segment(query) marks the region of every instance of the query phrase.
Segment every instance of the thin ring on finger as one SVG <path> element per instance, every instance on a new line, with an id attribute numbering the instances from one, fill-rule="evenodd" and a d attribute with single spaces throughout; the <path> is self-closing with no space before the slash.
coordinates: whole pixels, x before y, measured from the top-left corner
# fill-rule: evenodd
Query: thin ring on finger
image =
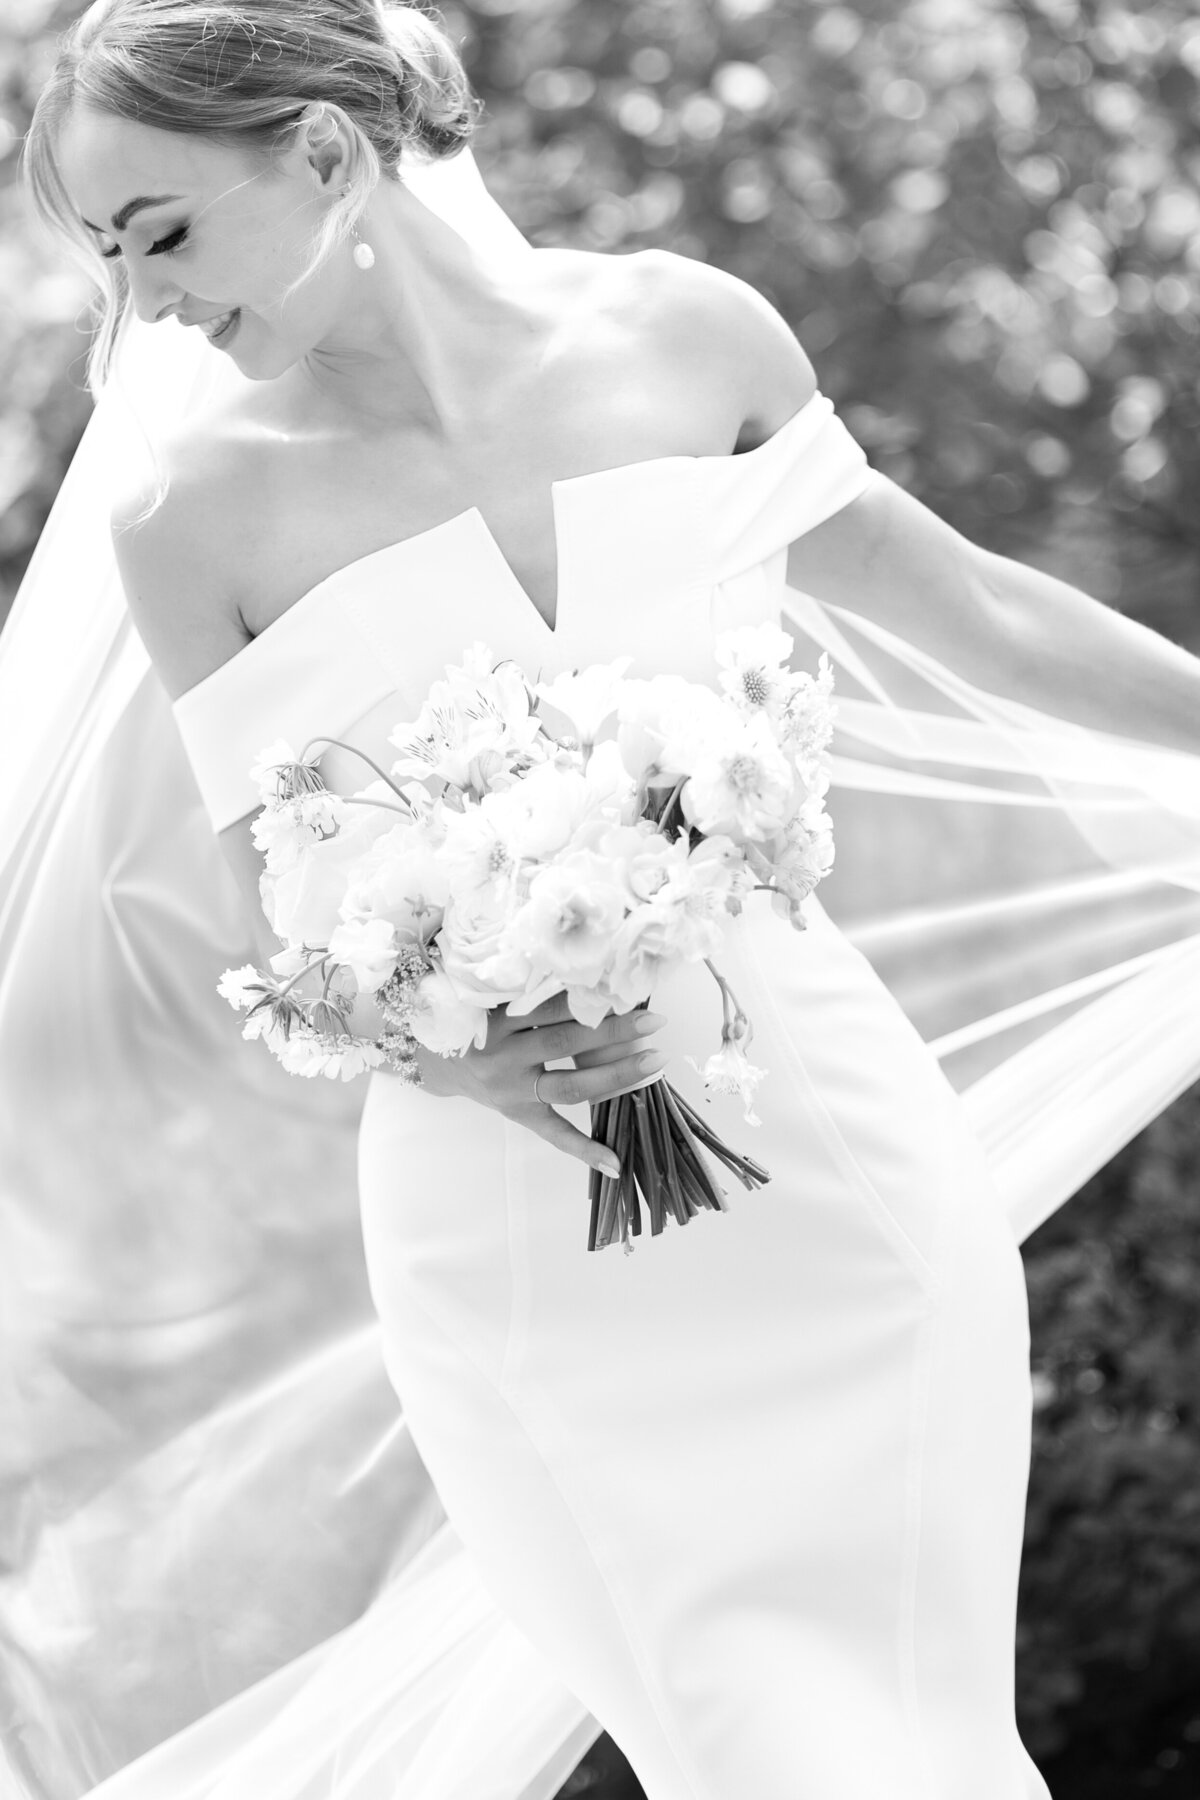
<path id="1" fill-rule="evenodd" d="M 538 1090 L 538 1085 L 543 1076 L 549 1073 L 544 1065 L 542 1065 L 535 1076 L 533 1089 L 535 1102 L 542 1104 L 550 1104 L 547 1102 L 542 1102 Z"/>

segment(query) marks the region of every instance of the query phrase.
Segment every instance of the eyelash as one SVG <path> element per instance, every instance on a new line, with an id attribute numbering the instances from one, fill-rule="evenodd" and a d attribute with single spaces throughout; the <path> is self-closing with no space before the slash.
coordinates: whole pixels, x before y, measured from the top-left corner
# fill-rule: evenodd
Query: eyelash
<path id="1" fill-rule="evenodd" d="M 162 239 L 150 245 L 145 254 L 149 255 L 172 254 L 182 248 L 188 237 L 188 227 L 184 226 L 172 232 Z M 118 245 L 100 254 L 107 260 L 119 258 L 123 253 Z"/>

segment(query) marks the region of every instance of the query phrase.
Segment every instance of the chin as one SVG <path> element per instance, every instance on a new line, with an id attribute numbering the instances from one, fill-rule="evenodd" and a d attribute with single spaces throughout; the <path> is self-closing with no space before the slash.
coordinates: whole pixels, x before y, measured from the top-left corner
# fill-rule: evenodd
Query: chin
<path id="1" fill-rule="evenodd" d="M 300 361 L 304 353 L 302 348 L 282 341 L 262 331 L 246 331 L 244 319 L 227 344 L 218 343 L 212 346 L 230 359 L 244 378 L 254 382 L 271 382 L 284 375 Z"/>

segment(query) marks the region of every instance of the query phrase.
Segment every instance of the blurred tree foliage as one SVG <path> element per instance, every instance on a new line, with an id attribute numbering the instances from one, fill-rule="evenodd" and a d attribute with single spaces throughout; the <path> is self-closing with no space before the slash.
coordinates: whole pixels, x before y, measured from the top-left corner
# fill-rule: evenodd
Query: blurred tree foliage
<path id="1" fill-rule="evenodd" d="M 535 242 L 617 252 L 658 245 L 730 268 L 768 295 L 787 317 L 874 463 L 970 536 L 1047 568 L 1200 650 L 1200 17 L 1190 0 L 453 0 L 443 10 L 488 108 L 478 151 L 494 191 Z M 1028 1244 L 1038 1414 L 1022 1601 L 1019 1680 L 1023 1732 L 1054 1777 L 1056 1800 L 1125 1800 L 1133 1789 L 1180 1796 L 1200 1792 L 1200 1434 L 1196 1337 L 1200 1277 L 1195 1248 L 1200 1122 L 1194 1095 L 1170 1111 Z M 77 0 L 5 0 L 0 27 L 0 615 L 13 588 L 85 417 L 79 282 L 26 224 L 15 188 L 16 151 L 57 30 L 80 10 Z M 572 1792 L 634 1793 L 605 1750 L 578 1775 Z"/>

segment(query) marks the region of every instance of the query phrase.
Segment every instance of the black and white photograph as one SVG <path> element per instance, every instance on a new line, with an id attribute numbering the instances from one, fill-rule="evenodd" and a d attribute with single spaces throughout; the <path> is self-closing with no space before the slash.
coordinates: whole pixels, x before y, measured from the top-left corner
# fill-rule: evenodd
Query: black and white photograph
<path id="1" fill-rule="evenodd" d="M 0 1800 L 1195 1800 L 1200 1793 L 1200 15 L 1193 0 L 8 0 L 0 17 Z"/>

